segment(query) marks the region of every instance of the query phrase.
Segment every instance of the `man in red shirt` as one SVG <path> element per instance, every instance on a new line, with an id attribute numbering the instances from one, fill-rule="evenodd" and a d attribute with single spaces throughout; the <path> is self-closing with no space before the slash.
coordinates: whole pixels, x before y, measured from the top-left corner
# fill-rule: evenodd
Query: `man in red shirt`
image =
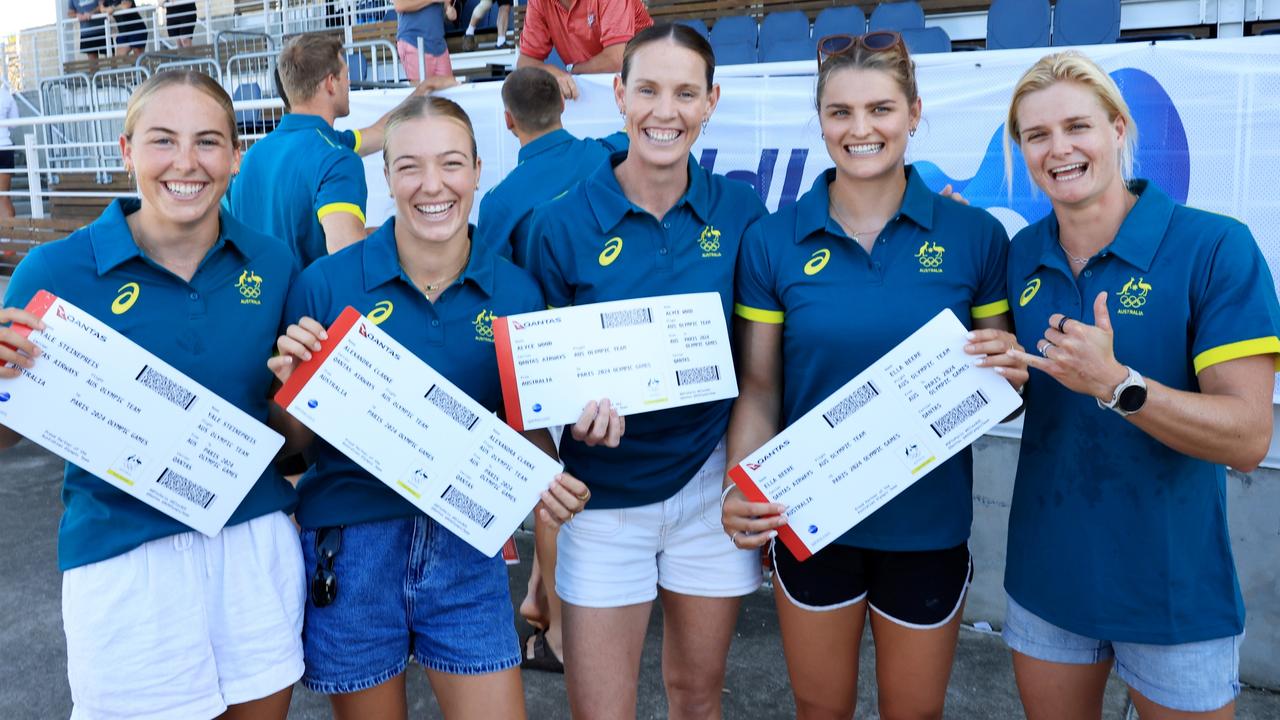
<path id="1" fill-rule="evenodd" d="M 516 67 L 539 66 L 555 76 L 566 99 L 575 99 L 579 93 L 571 74 L 620 72 L 625 43 L 639 31 L 651 26 L 653 22 L 641 0 L 529 0 L 520 42 L 520 52 Z M 544 63 L 554 48 L 567 67 L 568 71 Z"/>

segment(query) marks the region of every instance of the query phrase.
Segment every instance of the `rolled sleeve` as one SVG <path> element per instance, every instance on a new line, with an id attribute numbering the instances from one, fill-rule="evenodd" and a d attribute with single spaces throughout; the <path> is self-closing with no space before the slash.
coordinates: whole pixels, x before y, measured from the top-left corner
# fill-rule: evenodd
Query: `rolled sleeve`
<path id="1" fill-rule="evenodd" d="M 548 58 L 552 49 L 552 42 L 547 23 L 546 14 L 542 3 L 555 0 L 529 0 L 523 27 L 520 38 L 520 54 L 524 55 L 541 62 Z"/>

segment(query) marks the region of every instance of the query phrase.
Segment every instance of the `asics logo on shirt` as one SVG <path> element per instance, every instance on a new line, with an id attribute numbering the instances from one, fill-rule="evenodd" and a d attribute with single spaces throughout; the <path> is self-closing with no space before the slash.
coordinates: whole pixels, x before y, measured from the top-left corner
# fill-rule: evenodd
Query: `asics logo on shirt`
<path id="1" fill-rule="evenodd" d="M 118 295 L 112 303 L 111 308 L 113 314 L 120 315 L 125 313 L 133 307 L 140 293 L 140 286 L 135 282 L 131 282 L 123 285 L 118 289 Z"/>
<path id="2" fill-rule="evenodd" d="M 830 249 L 824 248 L 813 253 L 810 258 L 803 267 L 804 274 L 812 276 L 820 272 L 827 264 L 831 256 Z"/>
<path id="3" fill-rule="evenodd" d="M 604 248 L 598 258 L 599 264 L 603 267 L 608 266 L 614 262 L 621 253 L 623 245 L 623 240 L 619 237 L 613 237 L 605 243 Z"/>
<path id="4" fill-rule="evenodd" d="M 380 324 L 391 316 L 394 307 L 392 302 L 388 300 L 384 300 L 376 303 L 373 309 L 367 315 L 370 321 L 376 325 Z"/>
<path id="5" fill-rule="evenodd" d="M 1041 278 L 1032 278 L 1027 284 L 1021 294 L 1019 300 L 1020 307 L 1025 307 L 1034 297 L 1040 288 L 1042 283 Z"/>

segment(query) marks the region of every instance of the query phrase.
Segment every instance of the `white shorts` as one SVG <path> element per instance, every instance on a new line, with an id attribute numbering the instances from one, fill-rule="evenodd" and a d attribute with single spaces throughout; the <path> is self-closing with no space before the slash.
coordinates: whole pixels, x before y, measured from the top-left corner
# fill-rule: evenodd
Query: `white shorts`
<path id="1" fill-rule="evenodd" d="M 68 676 L 73 703 L 72 718 L 192 719 L 217 717 L 229 706 L 265 697 L 293 685 L 303 674 L 301 635 L 305 594 L 302 557 L 297 531 L 287 516 L 278 511 L 231 527 L 211 539 L 194 531 L 154 540 L 120 556 L 68 570 L 63 575 L 62 610 L 68 650 Z"/>
<path id="2" fill-rule="evenodd" d="M 560 528 L 557 547 L 556 588 L 561 599 L 581 607 L 619 607 L 655 600 L 658 586 L 679 594 L 707 597 L 737 597 L 756 591 L 763 580 L 759 550 L 739 550 L 725 533 L 721 524 L 720 497 L 725 469 L 725 449 L 722 442 L 690 481 L 674 497 L 653 504 L 621 509 L 587 509 Z"/>

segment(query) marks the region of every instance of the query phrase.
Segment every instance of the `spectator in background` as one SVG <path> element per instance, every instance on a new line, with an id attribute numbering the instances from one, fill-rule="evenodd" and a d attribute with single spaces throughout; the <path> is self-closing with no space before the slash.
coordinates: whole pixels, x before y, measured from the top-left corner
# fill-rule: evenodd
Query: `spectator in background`
<path id="1" fill-rule="evenodd" d="M 192 37 L 197 19 L 196 2 L 165 0 L 166 14 L 166 27 L 170 38 L 176 40 L 180 47 L 190 47 L 192 43 Z"/>
<path id="2" fill-rule="evenodd" d="M 7 193 L 11 190 L 12 177 L 11 173 L 15 166 L 16 151 L 13 147 L 10 128 L 0 126 L 0 193 Z M 18 107 L 8 87 L 0 83 L 0 120 L 15 119 L 19 117 Z M 11 198 L 6 195 L 0 195 L 0 218 L 13 218 L 16 214 Z"/>
<path id="3" fill-rule="evenodd" d="M 105 20 L 99 15 L 106 10 L 98 0 L 67 0 L 67 17 L 78 20 L 80 27 L 80 52 L 86 55 L 93 61 L 104 53 L 106 41 Z"/>
<path id="4" fill-rule="evenodd" d="M 117 29 L 116 42 L 116 56 L 139 55 L 145 51 L 146 47 L 148 32 L 145 21 L 137 8 L 135 0 L 104 0 L 104 8 L 106 13 L 113 17 Z"/>
<path id="5" fill-rule="evenodd" d="M 490 10 L 494 0 L 480 0 L 473 12 L 463 38 L 463 50 L 469 52 L 477 49 L 476 45 L 475 34 L 478 25 Z M 497 38 L 494 48 L 501 48 L 505 45 L 507 29 L 513 0 L 496 0 L 499 7 L 497 19 Z"/>
<path id="6" fill-rule="evenodd" d="M 363 163 L 332 126 L 335 119 L 349 114 L 349 78 L 340 37 L 307 33 L 291 40 L 281 53 L 277 65 L 285 94 L 291 102 L 291 112 L 283 117 L 275 129 L 249 149 L 229 193 L 229 207 L 236 218 L 257 229 L 287 241 L 304 268 L 318 258 L 364 238 L 366 191 Z M 360 137 L 354 138 L 358 150 Z"/>
<path id="7" fill-rule="evenodd" d="M 561 127 L 561 116 L 564 110 L 564 101 L 555 78 L 541 68 L 527 67 L 518 69 L 505 79 L 502 89 L 506 126 L 520 141 L 518 165 L 485 195 L 480 204 L 476 232 L 477 244 L 513 257 L 517 264 L 522 264 L 526 254 L 529 220 L 535 208 L 561 195 L 602 163 L 613 149 L 602 141 L 577 138 Z"/>
<path id="8" fill-rule="evenodd" d="M 565 98 L 577 99 L 578 90 L 572 74 L 615 73 L 621 70 L 625 44 L 638 32 L 654 24 L 641 0 L 529 0 L 524 26 L 520 40 L 520 53 L 516 67 L 542 67 L 556 77 Z M 566 70 L 545 63 L 553 48 L 566 65 Z"/>
<path id="9" fill-rule="evenodd" d="M 444 36 L 444 22 L 456 20 L 457 12 L 450 0 L 394 0 L 394 8 L 397 13 L 397 45 L 398 53 L 409 80 L 417 84 L 424 77 L 453 75 L 450 59 Z M 419 66 L 419 40 L 422 46 L 422 73 Z"/>

